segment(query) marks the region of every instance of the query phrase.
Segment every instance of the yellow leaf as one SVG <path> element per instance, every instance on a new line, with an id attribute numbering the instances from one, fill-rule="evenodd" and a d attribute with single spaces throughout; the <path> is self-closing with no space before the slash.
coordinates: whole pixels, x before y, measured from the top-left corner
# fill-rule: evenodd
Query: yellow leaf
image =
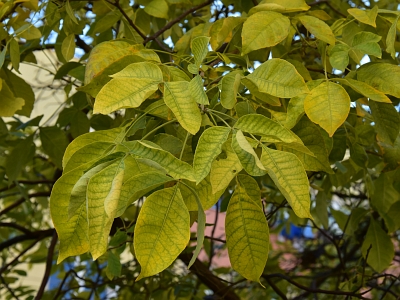
<path id="1" fill-rule="evenodd" d="M 135 255 L 141 266 L 141 272 L 136 281 L 146 277 L 154 275 L 162 271 L 171 265 L 188 244 L 190 237 L 190 218 L 189 213 L 182 198 L 179 188 L 175 187 L 165 189 L 155 192 L 146 199 L 141 209 L 134 231 L 134 243 Z"/>
<path id="2" fill-rule="evenodd" d="M 329 44 L 334 45 L 336 40 L 334 35 L 330 27 L 323 21 L 319 19 L 312 16 L 308 16 L 304 15 L 305 16 L 300 16 L 299 19 L 304 26 L 305 26 L 307 30 L 317 38 Z"/>
<path id="3" fill-rule="evenodd" d="M 304 0 L 263 0 L 256 6 L 252 8 L 249 12 L 250 15 L 259 11 L 269 10 L 278 12 L 283 13 L 289 13 L 293 12 L 306 11 L 310 9 L 310 5 L 309 7 Z"/>
<path id="4" fill-rule="evenodd" d="M 349 14 L 362 23 L 376 27 L 376 19 L 378 12 L 378 6 L 374 6 L 371 10 L 363 10 L 356 8 L 351 8 L 347 10 Z"/>
<path id="5" fill-rule="evenodd" d="M 275 150 L 263 146 L 263 151 L 261 161 L 272 179 L 291 206 L 296 215 L 301 218 L 308 218 L 312 219 L 310 212 L 310 205 L 309 184 L 307 176 L 302 163 L 300 161 L 297 156 L 291 153 Z"/>
<path id="6" fill-rule="evenodd" d="M 348 78 L 344 79 L 338 79 L 338 81 L 344 84 L 349 86 L 357 92 L 372 100 L 379 102 L 390 103 L 392 103 L 390 99 L 383 93 L 369 85 L 361 81 L 356 80 Z"/>
<path id="7" fill-rule="evenodd" d="M 243 23 L 242 38 L 242 56 L 252 51 L 263 48 L 275 46 L 286 38 L 289 33 L 290 23 L 288 18 L 279 13 L 270 11 L 262 11 L 252 15 Z"/>
<path id="8" fill-rule="evenodd" d="M 350 98 L 345 89 L 341 86 L 335 83 L 327 81 L 314 88 L 307 96 L 304 101 L 305 112 L 311 121 L 321 126 L 327 132 L 331 138 L 335 132 L 343 123 L 346 119 L 350 110 Z"/>
<path id="9" fill-rule="evenodd" d="M 6 83 L 6 82 L 1 79 L 0 80 L 2 83 L 2 87 L 0 91 L 1 100 L 0 103 L 0 116 L 5 117 L 12 117 L 15 113 L 15 112 L 19 110 L 24 106 L 25 102 L 25 100 L 21 98 L 15 97 L 10 89 Z"/>

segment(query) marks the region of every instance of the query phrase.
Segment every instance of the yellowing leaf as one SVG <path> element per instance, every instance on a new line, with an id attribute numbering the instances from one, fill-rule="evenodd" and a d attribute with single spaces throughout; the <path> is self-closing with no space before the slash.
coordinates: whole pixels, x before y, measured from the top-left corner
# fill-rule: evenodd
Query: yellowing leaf
<path id="1" fill-rule="evenodd" d="M 305 26 L 307 30 L 317 38 L 329 44 L 334 45 L 336 40 L 334 35 L 330 27 L 323 21 L 315 17 L 311 16 L 304 15 L 299 17 L 299 19 L 304 26 Z"/>
<path id="2" fill-rule="evenodd" d="M 352 50 L 360 51 L 361 53 L 375 56 L 379 58 L 382 56 L 380 44 L 379 46 L 378 42 L 380 41 L 382 37 L 378 35 L 368 32 L 363 31 L 358 33 L 354 36 L 352 43 Z"/>
<path id="3" fill-rule="evenodd" d="M 242 174 L 238 174 L 240 175 L 237 175 L 237 180 L 238 184 L 245 192 L 249 198 L 253 200 L 255 204 L 256 204 L 260 207 L 262 207 L 261 196 L 261 192 L 257 182 L 253 177 L 246 175 Z"/>
<path id="4" fill-rule="evenodd" d="M 329 61 L 331 64 L 333 68 L 343 71 L 345 70 L 349 63 L 349 51 L 351 48 L 346 44 L 337 44 L 330 50 L 329 55 Z"/>
<path id="5" fill-rule="evenodd" d="M 350 15 L 351 15 L 360 22 L 371 26 L 376 27 L 376 23 L 375 23 L 378 12 L 378 6 L 374 6 L 371 10 L 363 10 L 356 8 L 351 8 L 347 10 Z"/>
<path id="6" fill-rule="evenodd" d="M 309 184 L 307 176 L 302 163 L 300 161 L 297 156 L 291 153 L 280 151 L 270 149 L 264 146 L 261 161 L 270 176 L 279 189 L 291 206 L 296 215 L 301 218 L 312 218 L 310 211 L 310 205 Z"/>
<path id="7" fill-rule="evenodd" d="M 299 96 L 291 98 L 290 100 L 287 108 L 287 112 L 286 119 L 284 124 L 286 128 L 290 129 L 296 125 L 299 119 L 303 116 L 304 112 L 304 100 L 307 95 L 308 94 L 304 94 Z"/>
<path id="8" fill-rule="evenodd" d="M 196 75 L 189 83 L 189 89 L 192 99 L 196 102 L 200 104 L 207 105 L 209 105 L 209 101 L 203 85 L 203 81 L 200 75 Z"/>
<path id="9" fill-rule="evenodd" d="M 268 257 L 269 247 L 269 233 L 268 224 L 261 207 L 258 205 L 247 195 L 246 190 L 238 186 L 231 198 L 228 207 L 225 222 L 225 226 L 227 245 L 230 261 L 233 269 L 247 279 L 259 282 L 260 277 L 263 272 Z"/>
<path id="10" fill-rule="evenodd" d="M 169 8 L 168 3 L 164 0 L 152 0 L 150 3 L 145 6 L 144 11 L 148 14 L 155 17 L 160 18 L 168 19 L 168 14 Z"/>
<path id="11" fill-rule="evenodd" d="M 362 251 L 363 257 L 367 259 L 367 263 L 376 271 L 380 273 L 385 270 L 389 266 L 393 259 L 394 255 L 394 247 L 390 237 L 388 235 L 375 220 L 371 217 L 369 227 L 362 246 Z"/>
<path id="12" fill-rule="evenodd" d="M 3 117 L 12 117 L 15 113 L 15 112 L 19 110 L 24 106 L 25 102 L 25 100 L 21 98 L 16 98 L 4 80 L 0 79 L 2 82 L 2 87 L 0 91 L 0 95 L 1 99 L 0 104 L 0 116 Z"/>
<path id="13" fill-rule="evenodd" d="M 349 86 L 357 92 L 361 94 L 370 99 L 378 102 L 391 103 L 391 101 L 385 94 L 365 83 L 364 82 L 348 78 L 344 79 L 338 79 L 338 81 L 344 84 Z"/>
<path id="14" fill-rule="evenodd" d="M 170 175 L 176 179 L 186 179 L 190 181 L 195 181 L 193 169 L 189 164 L 180 160 L 170 153 L 159 148 L 154 147 L 148 143 L 139 141 L 132 141 L 130 142 L 125 142 L 124 145 L 129 149 L 131 153 L 136 155 L 153 161 L 158 164 L 165 169 L 168 173 Z"/>
<path id="15" fill-rule="evenodd" d="M 230 132 L 230 128 L 226 127 L 217 126 L 215 127 L 211 127 L 205 130 L 200 137 L 199 141 L 197 145 L 193 163 L 196 180 L 197 183 L 201 182 L 205 177 L 209 174 L 213 160 L 221 153 L 222 146 L 227 139 Z"/>
<path id="16" fill-rule="evenodd" d="M 231 142 L 229 139 L 224 145 L 222 149 L 224 154 L 225 154 L 225 158 L 218 158 L 213 162 L 211 167 L 210 178 L 212 189 L 214 194 L 220 191 L 224 192 L 226 188 L 234 177 L 242 170 L 242 166 L 237 156 L 233 150 L 231 146 Z"/>
<path id="17" fill-rule="evenodd" d="M 269 10 L 278 12 L 283 13 L 297 12 L 302 11 L 306 11 L 310 9 L 310 5 L 309 7 L 304 0 L 263 0 L 256 6 L 252 8 L 249 12 L 250 15 L 255 13 L 259 11 Z"/>
<path id="18" fill-rule="evenodd" d="M 228 109 L 232 109 L 236 103 L 237 94 L 240 84 L 241 79 L 241 75 L 237 73 L 230 74 L 225 76 L 224 76 L 221 81 L 221 102 L 222 106 Z"/>
<path id="19" fill-rule="evenodd" d="M 177 257 L 186 247 L 190 238 L 190 218 L 189 213 L 185 205 L 179 187 L 174 187 L 165 189 L 158 191 L 147 197 L 139 214 L 134 231 L 134 243 L 135 255 L 141 266 L 141 272 L 136 281 L 142 278 L 154 275 L 169 267 Z"/>
<path id="20" fill-rule="evenodd" d="M 311 121 L 321 126 L 327 132 L 331 137 L 346 119 L 350 110 L 350 98 L 345 89 L 339 85 L 332 82 L 328 81 L 321 84 L 312 90 L 311 93 L 306 96 L 304 103 L 305 112 Z"/>
<path id="21" fill-rule="evenodd" d="M 183 128 L 193 135 L 197 133 L 200 128 L 201 124 L 201 115 L 200 111 L 195 102 L 190 95 L 189 84 L 187 81 L 177 81 L 173 82 L 164 82 L 164 100 L 166 104 L 171 110 L 174 114 L 176 118 Z"/>
<path id="22" fill-rule="evenodd" d="M 70 34 L 63 40 L 61 48 L 62 55 L 63 55 L 66 61 L 70 61 L 74 56 L 76 46 L 75 43 L 75 36 L 74 34 Z"/>
<path id="23" fill-rule="evenodd" d="M 279 13 L 270 11 L 262 11 L 252 15 L 243 23 L 242 38 L 242 56 L 252 51 L 263 48 L 275 46 L 286 38 L 289 33 L 290 23 L 288 18 Z"/>
<path id="24" fill-rule="evenodd" d="M 376 89 L 386 94 L 390 94 L 400 99 L 400 68 L 399 66 L 387 63 L 370 63 L 362 66 L 357 70 L 357 79 L 366 83 Z"/>
<path id="25" fill-rule="evenodd" d="M 123 160 L 117 160 L 116 162 L 105 168 L 90 178 L 87 189 L 87 203 L 89 232 L 90 250 L 94 260 L 104 254 L 107 250 L 108 238 L 118 205 L 118 201 L 120 194 L 124 173 L 124 165 Z"/>
<path id="26" fill-rule="evenodd" d="M 226 18 L 220 19 L 215 22 L 212 26 L 210 30 L 210 37 L 211 35 L 210 43 L 212 47 L 213 50 L 217 50 L 232 33 L 232 30 L 239 25 L 244 22 L 247 18 L 243 17 L 228 17 Z"/>
<path id="27" fill-rule="evenodd" d="M 68 211 L 71 193 L 75 184 L 84 173 L 84 170 L 89 166 L 84 164 L 82 166 L 62 175 L 53 186 L 50 198 L 50 211 L 52 219 L 60 241 L 59 256 L 57 262 L 58 263 L 62 262 L 66 257 L 83 254 L 89 250 L 88 226 L 87 219 L 87 212 L 85 203 L 83 202 L 79 208 L 75 210 L 75 214 L 69 218 Z"/>
<path id="28" fill-rule="evenodd" d="M 152 94 L 158 89 L 158 84 L 163 80 L 161 70 L 155 64 L 145 62 L 139 63 L 131 64 L 119 72 L 113 75 L 113 79 L 104 86 L 97 95 L 93 111 L 95 113 L 108 114 L 121 108 L 137 107 Z"/>
<path id="29" fill-rule="evenodd" d="M 206 56 L 208 52 L 208 45 L 210 38 L 204 36 L 200 36 L 195 38 L 191 41 L 191 49 L 194 56 L 195 64 L 198 69 Z"/>
<path id="30" fill-rule="evenodd" d="M 253 176 L 262 176 L 267 173 L 265 169 L 254 150 L 247 140 L 243 134 L 241 130 L 238 130 L 236 134 L 232 138 L 232 148 L 238 157 L 243 167 L 247 173 Z"/>
<path id="31" fill-rule="evenodd" d="M 252 73 L 247 76 L 247 78 L 254 82 L 260 91 L 277 97 L 287 98 L 291 98 L 307 92 L 309 91 L 301 75 L 296 70 L 294 66 L 286 61 L 281 59 L 273 58 L 262 64 Z"/>
<path id="32" fill-rule="evenodd" d="M 258 114 L 251 114 L 243 116 L 236 122 L 234 127 L 243 131 L 253 134 L 262 136 L 266 138 L 266 140 L 270 139 L 272 142 L 276 141 L 287 142 L 285 143 L 299 142 L 299 139 L 288 129 L 276 122 L 262 115 Z"/>
<path id="33" fill-rule="evenodd" d="M 263 102 L 264 102 L 273 106 L 281 106 L 281 103 L 278 97 L 273 96 L 266 93 L 260 92 L 257 86 L 253 81 L 248 78 L 244 77 L 241 81 L 248 89 L 252 95 Z"/>
<path id="34" fill-rule="evenodd" d="M 395 59 L 396 52 L 395 48 L 395 44 L 397 31 L 397 26 L 400 16 L 397 16 L 397 17 L 393 23 L 392 24 L 387 35 L 386 41 L 386 45 L 387 45 L 386 51 L 391 54 L 392 59 Z"/>

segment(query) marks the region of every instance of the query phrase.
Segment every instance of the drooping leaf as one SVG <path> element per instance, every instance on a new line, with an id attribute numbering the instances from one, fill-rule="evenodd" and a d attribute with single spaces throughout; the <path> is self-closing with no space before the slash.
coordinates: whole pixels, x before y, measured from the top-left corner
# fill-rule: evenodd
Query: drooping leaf
<path id="1" fill-rule="evenodd" d="M 16 146 L 11 150 L 7 158 L 5 166 L 6 173 L 8 177 L 8 180 L 10 183 L 17 179 L 21 171 L 26 167 L 28 163 L 32 158 L 35 152 L 34 135 L 30 135 L 24 139 L 20 140 Z"/>
<path id="2" fill-rule="evenodd" d="M 267 222 L 261 207 L 258 205 L 247 195 L 246 190 L 238 186 L 231 198 L 228 207 L 225 222 L 227 245 L 230 261 L 233 269 L 247 279 L 259 282 L 260 277 L 263 272 L 268 257 L 269 247 L 269 232 Z"/>
<path id="3" fill-rule="evenodd" d="M 205 130 L 200 137 L 199 141 L 197 145 L 193 163 L 196 180 L 196 184 L 200 182 L 210 173 L 211 165 L 215 158 L 221 153 L 222 147 L 228 137 L 230 132 L 230 128 L 226 127 L 217 126 L 215 127 L 211 127 Z"/>
<path id="4" fill-rule="evenodd" d="M 258 114 L 252 114 L 243 116 L 236 122 L 234 127 L 241 130 L 255 135 L 259 135 L 272 142 L 279 141 L 279 142 L 294 143 L 299 142 L 299 139 L 288 129 L 276 122 L 262 115 Z"/>
<path id="5" fill-rule="evenodd" d="M 208 45 L 210 38 L 205 36 L 201 36 L 194 38 L 191 42 L 191 48 L 194 58 L 196 67 L 199 68 L 202 62 L 206 56 L 208 52 Z"/>
<path id="6" fill-rule="evenodd" d="M 270 11 L 261 11 L 250 16 L 243 24 L 242 37 L 242 56 L 252 51 L 263 48 L 275 46 L 286 38 L 289 33 L 290 23 L 288 18 L 279 13 Z"/>
<path id="7" fill-rule="evenodd" d="M 178 255 L 185 249 L 190 237 L 190 217 L 179 189 L 176 185 L 175 187 L 165 189 L 155 192 L 146 199 L 137 219 L 134 234 L 134 243 L 135 255 L 141 266 L 141 272 L 136 281 L 142 278 L 154 275 L 162 271 L 171 265 Z"/>
<path id="8" fill-rule="evenodd" d="M 339 85 L 329 81 L 328 81 L 321 84 L 312 90 L 310 94 L 307 95 L 304 101 L 304 105 L 305 111 L 310 120 L 319 125 L 320 125 L 331 137 L 346 119 L 350 110 L 350 98 L 345 89 Z"/>
<path id="9" fill-rule="evenodd" d="M 378 134 L 378 139 L 383 142 L 393 145 L 399 133 L 400 129 L 400 116 L 398 112 L 391 103 L 385 103 L 370 101 L 369 104 L 374 120 L 376 123 L 376 130 Z"/>
<path id="10" fill-rule="evenodd" d="M 236 103 L 237 94 L 240 84 L 241 79 L 241 75 L 238 73 L 232 73 L 228 75 L 227 75 L 222 78 L 221 85 L 221 102 L 222 106 L 228 109 L 232 109 Z"/>
<path id="11" fill-rule="evenodd" d="M 291 206 L 296 215 L 301 218 L 312 218 L 310 211 L 310 206 L 309 183 L 303 165 L 297 157 L 297 156 L 291 153 L 271 149 L 264 146 L 261 161 L 265 168 L 267 169 L 268 173 Z"/>
<path id="12" fill-rule="evenodd" d="M 16 39 L 11 39 L 10 42 L 10 55 L 13 68 L 17 71 L 19 70 L 20 58 L 20 52 L 19 45 Z"/>
<path id="13" fill-rule="evenodd" d="M 367 262 L 372 268 L 378 272 L 382 272 L 384 270 L 389 266 L 393 259 L 394 255 L 394 247 L 390 237 L 388 235 L 381 227 L 376 221 L 371 218 L 370 224 L 362 246 L 362 253 L 364 258 L 367 258 Z"/>
<path id="14" fill-rule="evenodd" d="M 176 118 L 183 128 L 193 135 L 197 133 L 200 128 L 201 124 L 201 113 L 194 100 L 190 95 L 189 84 L 187 81 L 176 81 L 172 82 L 164 82 L 164 100 L 166 104 L 171 110 L 174 114 Z"/>
<path id="15" fill-rule="evenodd" d="M 334 35 L 330 27 L 323 21 L 315 17 L 311 16 L 304 15 L 299 17 L 300 22 L 305 26 L 307 30 L 317 38 L 329 44 L 334 45 L 336 40 Z"/>
<path id="16" fill-rule="evenodd" d="M 158 89 L 158 84 L 163 80 L 161 70 L 154 64 L 147 62 L 143 62 L 129 65 L 121 71 L 111 76 L 114 78 L 104 86 L 97 95 L 93 112 L 98 113 L 107 114 L 122 108 L 137 107 L 152 94 Z"/>
<path id="17" fill-rule="evenodd" d="M 257 86 L 260 92 L 263 92 L 277 97 L 290 98 L 297 96 L 303 93 L 307 93 L 308 89 L 302 76 L 298 73 L 293 65 L 284 60 L 276 58 L 273 58 L 262 64 L 252 73 L 247 76 L 247 78 L 254 82 Z"/>
<path id="18" fill-rule="evenodd" d="M 70 34 L 63 40 L 61 48 L 62 54 L 64 57 L 66 61 L 70 61 L 74 56 L 76 46 L 75 43 L 75 36 L 74 34 Z"/>
<path id="19" fill-rule="evenodd" d="M 400 16 L 397 16 L 397 17 L 393 23 L 392 24 L 387 35 L 386 41 L 386 45 L 387 45 L 386 51 L 391 55 L 392 59 L 395 59 L 396 52 L 395 47 L 396 36 L 397 30 L 397 25 L 400 18 Z"/>
<path id="20" fill-rule="evenodd" d="M 203 105 L 209 105 L 209 101 L 206 93 L 203 86 L 203 82 L 201 77 L 200 75 L 196 75 L 189 83 L 189 89 L 192 99 L 196 102 Z"/>
<path id="21" fill-rule="evenodd" d="M 391 103 L 391 101 L 385 94 L 365 83 L 364 82 L 348 78 L 344 79 L 338 79 L 338 81 L 344 84 L 349 86 L 357 92 L 361 94 L 370 99 L 378 102 Z"/>

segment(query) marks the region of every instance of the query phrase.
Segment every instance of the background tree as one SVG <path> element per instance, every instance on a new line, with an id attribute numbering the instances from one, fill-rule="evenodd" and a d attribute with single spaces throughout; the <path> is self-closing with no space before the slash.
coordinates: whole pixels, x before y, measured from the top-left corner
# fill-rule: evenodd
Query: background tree
<path id="1" fill-rule="evenodd" d="M 400 14 L 396 0 L 369 1 L 237 0 L 143 0 L 49 1 L 0 1 L 0 88 L 0 207 L 1 299 L 8 299 L 278 299 L 399 299 L 398 237 L 400 226 L 400 119 L 399 115 L 400 81 L 398 29 Z M 66 99 L 54 114 L 56 122 L 29 117 L 36 100 L 32 87 L 21 78 L 18 68 L 23 63 L 44 69 L 54 80 L 50 88 L 64 89 Z M 30 264 L 47 262 L 41 286 L 37 292 L 19 281 L 27 274 L 19 265 L 26 262 Z M 219 212 L 226 212 L 225 238 L 215 237 L 215 224 L 206 224 L 204 211 L 213 207 Z M 285 237 L 294 237 L 294 225 L 312 229 L 313 239 L 298 235 L 296 243 L 269 241 L 285 229 Z M 36 62 L 35 52 L 53 49 L 59 62 L 46 69 Z M 212 263 L 220 250 L 227 249 L 232 268 L 217 268 Z M 203 246 L 209 261 L 201 262 L 197 257 Z M 121 262 L 121 254 L 125 251 L 133 253 L 130 260 Z M 214 227 L 210 236 L 204 234 L 205 225 Z M 292 264 L 283 266 L 283 257 L 292 257 Z M 190 234 L 190 226 L 196 222 L 197 231 Z"/>

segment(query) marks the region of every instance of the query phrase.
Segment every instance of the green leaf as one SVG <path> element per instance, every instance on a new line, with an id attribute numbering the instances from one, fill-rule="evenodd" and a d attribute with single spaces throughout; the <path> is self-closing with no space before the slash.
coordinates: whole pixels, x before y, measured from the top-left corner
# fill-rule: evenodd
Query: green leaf
<path id="1" fill-rule="evenodd" d="M 288 18 L 279 13 L 270 11 L 262 11 L 254 14 L 247 18 L 243 25 L 242 36 L 242 56 L 252 51 L 263 48 L 274 46 L 283 41 L 289 35 L 290 22 Z"/>
<path id="2" fill-rule="evenodd" d="M 15 97 L 14 95 L 8 86 L 5 81 L 0 78 L 0 80 L 2 83 L 2 87 L 0 91 L 1 102 L 0 103 L 0 116 L 3 117 L 11 117 L 19 110 L 24 106 L 25 102 L 25 100 L 21 98 Z"/>
<path id="3" fill-rule="evenodd" d="M 307 95 L 308 94 L 303 94 L 301 95 L 290 99 L 287 109 L 286 120 L 284 124 L 286 128 L 290 129 L 294 127 L 302 116 L 304 115 L 304 100 Z"/>
<path id="4" fill-rule="evenodd" d="M 224 191 L 234 177 L 242 170 L 242 166 L 237 156 L 233 150 L 231 144 L 233 143 L 229 140 L 223 145 L 222 149 L 224 156 L 216 159 L 212 164 L 211 168 L 210 177 L 212 188 L 214 194 L 220 191 Z"/>
<path id="5" fill-rule="evenodd" d="M 142 278 L 154 275 L 169 267 L 177 257 L 186 247 L 190 238 L 190 218 L 189 213 L 183 201 L 179 188 L 175 187 L 165 189 L 158 191 L 147 197 L 142 207 L 137 220 L 134 233 L 134 243 L 135 255 L 141 266 L 141 272 L 136 281 Z"/>
<path id="6" fill-rule="evenodd" d="M 215 158 L 220 154 L 222 150 L 222 146 L 228 138 L 230 132 L 230 128 L 226 127 L 217 126 L 215 127 L 211 127 L 205 130 L 200 137 L 197 145 L 193 163 L 196 180 L 196 184 L 200 182 L 210 173 L 211 165 Z"/>
<path id="7" fill-rule="evenodd" d="M 208 45 L 210 38 L 205 36 L 201 36 L 194 38 L 191 42 L 191 48 L 194 58 L 196 67 L 199 68 L 201 65 L 208 52 Z"/>
<path id="8" fill-rule="evenodd" d="M 217 20 L 212 26 L 210 30 L 210 37 L 211 35 L 210 43 L 212 47 L 212 48 L 215 52 L 225 41 L 232 33 L 232 30 L 236 28 L 236 27 L 244 22 L 247 18 L 243 17 L 233 17 L 233 16 Z"/>
<path id="9" fill-rule="evenodd" d="M 334 45 L 336 40 L 334 35 L 330 27 L 323 21 L 315 17 L 311 16 L 304 15 L 299 17 L 299 19 L 301 22 L 311 34 L 313 34 L 316 38 L 321 40 L 329 44 Z"/>
<path id="10" fill-rule="evenodd" d="M 399 200 L 399 194 L 393 185 L 393 172 L 386 173 L 381 173 L 379 177 L 374 182 L 375 189 L 373 194 L 371 196 L 371 205 L 380 213 L 388 213 L 390 208 L 393 204 Z"/>
<path id="11" fill-rule="evenodd" d="M 169 8 L 168 3 L 164 0 L 153 0 L 145 6 L 144 11 L 148 14 L 155 17 L 159 18 L 168 19 L 168 14 Z"/>
<path id="12" fill-rule="evenodd" d="M 40 137 L 43 149 L 44 149 L 45 153 L 49 155 L 50 159 L 54 162 L 59 169 L 62 169 L 62 161 L 64 153 L 68 145 L 68 141 L 64 131 L 63 131 L 57 127 L 40 127 Z"/>
<path id="13" fill-rule="evenodd" d="M 32 158 L 35 152 L 35 145 L 33 142 L 33 135 L 31 135 L 24 139 L 19 141 L 19 142 L 11 151 L 9 155 L 5 164 L 5 168 L 8 179 L 10 183 L 17 179 L 20 173 L 28 164 L 28 163 Z"/>
<path id="14" fill-rule="evenodd" d="M 301 218 L 308 218 L 312 219 L 310 212 L 310 205 L 309 184 L 307 176 L 302 163 L 300 161 L 297 156 L 291 153 L 281 151 L 273 150 L 263 146 L 263 151 L 261 161 L 272 179 L 291 206 L 296 215 Z"/>
<path id="15" fill-rule="evenodd" d="M 310 121 L 305 117 L 303 117 L 292 130 L 302 140 L 304 144 L 313 154 L 313 156 L 292 148 L 289 148 L 284 144 L 281 145 L 282 150 L 290 152 L 296 155 L 303 164 L 305 170 L 310 171 L 323 171 L 329 173 L 333 173 L 329 161 L 328 151 L 326 148 L 323 137 L 317 126 Z"/>
<path id="16" fill-rule="evenodd" d="M 267 10 L 274 11 L 284 13 L 297 12 L 302 11 L 306 11 L 310 9 L 310 5 L 309 7 L 304 0 L 263 0 L 256 6 L 252 8 L 249 12 L 250 15 L 259 11 L 263 11 Z"/>
<path id="17" fill-rule="evenodd" d="M 87 199 L 88 221 L 89 231 L 90 251 L 94 260 L 101 256 L 107 251 L 108 239 L 109 234 L 118 206 L 118 202 L 121 190 L 124 174 L 124 164 L 123 160 L 118 160 L 102 170 L 90 178 L 87 188 Z"/>
<path id="18" fill-rule="evenodd" d="M 19 70 L 20 58 L 20 52 L 19 45 L 16 39 L 14 39 L 14 38 L 10 40 L 10 55 L 13 68 L 17 71 Z"/>
<path id="19" fill-rule="evenodd" d="M 222 106 L 228 109 L 232 109 L 236 103 L 237 95 L 241 80 L 241 75 L 238 73 L 230 73 L 222 78 L 221 83 L 221 95 L 220 97 Z"/>
<path id="20" fill-rule="evenodd" d="M 66 61 L 70 61 L 74 56 L 76 46 L 75 43 L 75 35 L 73 34 L 69 34 L 63 41 L 61 47 L 61 51 Z"/>
<path id="21" fill-rule="evenodd" d="M 171 110 L 174 114 L 176 118 L 183 128 L 193 135 L 197 133 L 200 128 L 201 124 L 201 115 L 200 111 L 195 102 L 190 95 L 189 84 L 187 81 L 177 81 L 173 82 L 164 82 L 164 100 L 166 104 Z"/>
<path id="22" fill-rule="evenodd" d="M 378 102 L 391 103 L 391 101 L 385 94 L 365 83 L 364 82 L 348 78 L 344 79 L 336 79 L 340 82 L 351 87 L 352 89 L 370 99 Z"/>
<path id="23" fill-rule="evenodd" d="M 192 182 L 184 180 L 185 185 L 181 185 L 180 188 L 182 196 L 189 211 L 194 211 L 198 210 L 198 206 L 195 194 L 188 188 L 185 186 L 187 185 L 193 189 L 196 193 L 200 199 L 203 209 L 207 210 L 214 206 L 222 195 L 223 191 L 220 191 L 214 194 L 213 195 L 212 187 L 210 179 L 210 174 L 198 183 Z"/>
<path id="24" fill-rule="evenodd" d="M 256 180 L 252 177 L 247 175 L 242 174 L 238 174 L 240 175 L 237 175 L 237 180 L 238 184 L 245 192 L 249 198 L 253 200 L 255 204 L 262 208 L 261 196 L 261 192 L 258 184 Z"/>
<path id="25" fill-rule="evenodd" d="M 321 126 L 331 137 L 346 119 L 350 110 L 350 98 L 345 89 L 339 85 L 330 81 L 326 81 L 321 84 L 312 90 L 311 93 L 306 96 L 304 103 L 305 112 L 311 121 Z"/>
<path id="26" fill-rule="evenodd" d="M 381 52 L 381 48 L 379 44 L 378 43 L 381 39 L 382 37 L 378 35 L 368 32 L 363 31 L 356 34 L 353 39 L 352 45 L 352 49 L 361 51 L 363 53 L 381 58 L 382 53 Z"/>
<path id="27" fill-rule="evenodd" d="M 79 255 L 89 251 L 89 240 L 88 233 L 87 212 L 85 203 L 84 202 L 70 219 L 69 217 L 69 205 L 71 193 L 74 186 L 79 179 L 84 173 L 84 171 L 90 164 L 84 164 L 79 167 L 63 175 L 53 186 L 50 198 L 50 212 L 60 243 L 59 254 L 57 263 L 61 262 L 66 258 L 70 256 Z"/>
<path id="28" fill-rule="evenodd" d="M 73 10 L 70 4 L 69 0 L 67 0 L 65 5 L 67 14 L 76 25 L 79 25 L 77 18 L 76 18 Z"/>
<path id="29" fill-rule="evenodd" d="M 1 69 L 4 63 L 7 51 L 7 47 L 3 47 L 3 49 L 0 53 L 0 67 Z"/>
<path id="30" fill-rule="evenodd" d="M 265 169 L 254 150 L 247 140 L 243 134 L 241 130 L 238 130 L 232 138 L 232 148 L 238 157 L 243 167 L 247 173 L 253 176 L 262 176 L 267 173 Z"/>
<path id="31" fill-rule="evenodd" d="M 380 273 L 386 269 L 391 263 L 393 259 L 394 255 L 394 247 L 390 237 L 388 235 L 381 227 L 376 221 L 371 218 L 370 224 L 362 246 L 362 253 L 364 258 L 367 258 L 367 263 L 376 271 Z"/>
<path id="32" fill-rule="evenodd" d="M 398 112 L 392 104 L 386 103 L 382 103 L 373 101 L 369 101 L 369 105 L 371 110 L 372 115 L 376 124 L 375 126 L 378 134 L 378 140 L 393 145 L 399 133 L 400 129 L 400 117 Z"/>
<path id="33" fill-rule="evenodd" d="M 233 269 L 247 279 L 259 282 L 259 279 L 264 270 L 268 256 L 269 248 L 269 235 L 268 224 L 261 207 L 255 203 L 241 186 L 237 186 L 231 198 L 228 207 L 225 222 L 225 226 L 227 245 L 230 261 Z"/>
<path id="34" fill-rule="evenodd" d="M 209 105 L 209 101 L 203 85 L 203 81 L 200 75 L 196 75 L 189 83 L 189 89 L 192 99 L 196 102 L 203 105 Z"/>
<path id="35" fill-rule="evenodd" d="M 114 78 L 104 86 L 97 95 L 93 111 L 95 113 L 108 114 L 122 108 L 133 107 L 137 107 L 158 89 L 158 84 L 163 80 L 161 70 L 154 64 L 147 62 L 143 62 L 129 65 L 121 71 L 111 76 Z"/>
<path id="36" fill-rule="evenodd" d="M 349 52 L 351 48 L 346 44 L 337 44 L 330 50 L 329 55 L 329 62 L 331 63 L 332 67 L 339 70 L 344 71 L 345 69 L 349 64 Z"/>
<path id="37" fill-rule="evenodd" d="M 395 59 L 396 52 L 395 47 L 396 36 L 397 30 L 397 26 L 400 16 L 398 16 L 392 24 L 387 35 L 386 40 L 386 44 L 387 46 L 386 51 L 391 55 L 392 59 Z"/>
<path id="38" fill-rule="evenodd" d="M 234 127 L 241 130 L 252 134 L 259 135 L 272 142 L 279 142 L 294 143 L 299 142 L 299 139 L 288 129 L 276 122 L 262 115 L 258 114 L 251 114 L 243 116 L 236 122 Z"/>
<path id="39" fill-rule="evenodd" d="M 107 255 L 107 260 L 106 275 L 109 280 L 113 280 L 114 277 L 120 277 L 121 275 L 122 266 L 121 264 L 120 257 L 116 255 L 111 251 L 109 251 Z"/>
<path id="40" fill-rule="evenodd" d="M 392 95 L 400 99 L 400 88 L 397 83 L 400 82 L 400 67 L 396 65 L 385 63 L 369 63 L 360 67 L 357 71 L 357 79 L 364 82 L 368 84 L 374 88 L 386 94 Z"/>
<path id="41" fill-rule="evenodd" d="M 301 75 L 296 70 L 294 66 L 286 61 L 278 58 L 273 58 L 262 64 L 252 73 L 247 76 L 247 78 L 254 82 L 260 91 L 277 97 L 287 98 L 291 98 L 307 92 L 309 91 Z"/>
<path id="42" fill-rule="evenodd" d="M 277 97 L 270 95 L 266 93 L 260 92 L 256 84 L 251 80 L 249 78 L 243 77 L 241 81 L 248 89 L 252 95 L 261 101 L 271 105 L 274 106 L 281 106 L 281 102 L 280 101 Z"/>
<path id="43" fill-rule="evenodd" d="M 376 23 L 375 23 L 378 12 L 378 6 L 374 6 L 371 10 L 363 10 L 356 8 L 351 8 L 347 10 L 350 15 L 351 15 L 360 22 L 365 24 L 370 25 L 373 27 L 376 27 Z"/>
<path id="44" fill-rule="evenodd" d="M 189 164 L 180 160 L 174 156 L 170 153 L 161 149 L 155 147 L 144 141 L 133 141 L 122 143 L 129 149 L 131 153 L 136 155 L 153 161 L 158 164 L 162 167 L 167 171 L 169 175 L 176 179 L 186 179 L 190 181 L 195 181 L 193 169 Z"/>

